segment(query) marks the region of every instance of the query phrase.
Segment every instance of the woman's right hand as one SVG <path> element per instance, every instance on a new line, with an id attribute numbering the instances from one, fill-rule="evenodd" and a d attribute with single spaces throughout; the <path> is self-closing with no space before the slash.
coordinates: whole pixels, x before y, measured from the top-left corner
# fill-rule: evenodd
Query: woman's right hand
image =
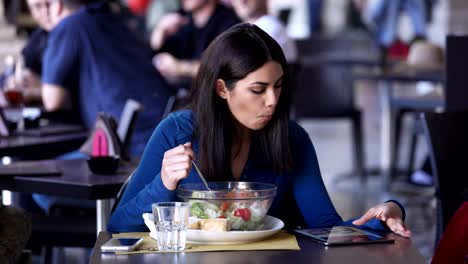
<path id="1" fill-rule="evenodd" d="M 195 158 L 190 142 L 184 144 L 169 150 L 164 153 L 164 157 L 162 163 L 161 171 L 161 175 L 162 181 L 165 187 L 169 190 L 175 190 L 179 181 L 185 178 L 189 175 L 192 165 L 191 161 Z"/>

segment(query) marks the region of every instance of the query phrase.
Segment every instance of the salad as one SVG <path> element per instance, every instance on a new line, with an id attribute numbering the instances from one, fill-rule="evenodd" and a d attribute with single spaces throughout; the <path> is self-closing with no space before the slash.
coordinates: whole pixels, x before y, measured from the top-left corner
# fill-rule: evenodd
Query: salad
<path id="1" fill-rule="evenodd" d="M 257 200 L 253 201 L 245 200 L 236 200 L 232 201 L 228 200 L 215 201 L 197 200 L 189 200 L 191 216 L 200 219 L 227 219 L 231 230 L 260 230 L 263 226 L 263 219 L 270 205 L 270 201 L 266 199 L 264 200 Z"/>

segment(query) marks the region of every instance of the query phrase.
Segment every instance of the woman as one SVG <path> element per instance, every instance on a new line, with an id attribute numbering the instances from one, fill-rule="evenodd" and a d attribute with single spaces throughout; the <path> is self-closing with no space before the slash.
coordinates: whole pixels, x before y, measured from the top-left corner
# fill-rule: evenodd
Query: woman
<path id="1" fill-rule="evenodd" d="M 285 58 L 279 45 L 262 30 L 252 24 L 241 24 L 231 28 L 213 41 L 203 55 L 192 98 L 192 109 L 173 113 L 160 123 L 147 146 L 141 162 L 109 224 L 109 231 L 117 232 L 146 230 L 141 215 L 145 212 L 151 212 L 151 203 L 176 200 L 175 190 L 180 183 L 199 182 L 199 178 L 191 166 L 191 159 L 199 164 L 204 175 L 211 181 L 235 180 L 274 183 L 278 186 L 277 194 L 268 213 L 285 221 L 288 228 L 307 227 L 330 227 L 344 223 L 334 208 L 323 183 L 313 145 L 304 129 L 296 123 L 289 120 L 290 89 Z M 404 211 L 396 202 L 387 202 L 374 207 L 353 223 L 373 229 L 388 230 L 387 225 L 392 231 L 410 237 L 410 231 L 403 225 Z"/>

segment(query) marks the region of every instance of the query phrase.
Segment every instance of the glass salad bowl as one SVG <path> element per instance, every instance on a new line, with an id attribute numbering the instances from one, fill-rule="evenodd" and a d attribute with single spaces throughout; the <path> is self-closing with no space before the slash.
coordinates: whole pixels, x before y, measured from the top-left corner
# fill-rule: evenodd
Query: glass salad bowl
<path id="1" fill-rule="evenodd" d="M 177 196 L 184 201 L 190 203 L 190 216 L 192 223 L 194 218 L 204 221 L 204 219 L 227 219 L 227 230 L 243 230 L 248 231 L 261 230 L 263 226 L 263 220 L 269 209 L 276 194 L 277 188 L 274 184 L 250 182 L 208 182 L 211 191 L 207 190 L 203 183 L 192 183 L 179 185 L 177 189 Z"/>

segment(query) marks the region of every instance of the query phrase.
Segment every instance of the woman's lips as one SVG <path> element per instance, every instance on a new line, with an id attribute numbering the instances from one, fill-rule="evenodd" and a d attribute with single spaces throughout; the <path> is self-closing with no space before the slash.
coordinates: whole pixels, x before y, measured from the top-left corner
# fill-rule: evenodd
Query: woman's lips
<path id="1" fill-rule="evenodd" d="M 260 118 L 264 120 L 270 120 L 272 117 L 272 115 L 261 115 Z"/>

